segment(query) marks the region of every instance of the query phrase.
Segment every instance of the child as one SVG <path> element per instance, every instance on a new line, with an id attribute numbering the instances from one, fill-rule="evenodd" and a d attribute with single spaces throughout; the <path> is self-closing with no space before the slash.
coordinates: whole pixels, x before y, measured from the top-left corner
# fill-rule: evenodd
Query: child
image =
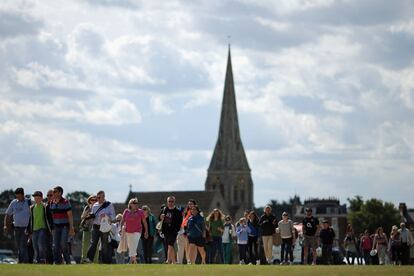
<path id="1" fill-rule="evenodd" d="M 232 248 L 233 242 L 232 240 L 236 233 L 234 225 L 231 222 L 231 217 L 227 215 L 225 218 L 224 229 L 222 237 L 223 253 L 224 264 L 231 264 L 232 262 Z"/>
<path id="2" fill-rule="evenodd" d="M 238 247 L 239 247 L 239 252 L 240 264 L 246 264 L 247 262 L 247 256 L 246 256 L 248 240 L 249 229 L 246 222 L 246 218 L 242 217 L 240 219 L 236 230 Z"/>

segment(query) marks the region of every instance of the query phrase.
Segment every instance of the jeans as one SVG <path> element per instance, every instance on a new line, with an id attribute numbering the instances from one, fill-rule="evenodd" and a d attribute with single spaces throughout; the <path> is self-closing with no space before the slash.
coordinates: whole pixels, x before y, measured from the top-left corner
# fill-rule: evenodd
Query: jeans
<path id="1" fill-rule="evenodd" d="M 348 264 L 350 265 L 354 265 L 355 261 L 356 253 L 351 251 L 346 251 L 346 259 Z"/>
<path id="2" fill-rule="evenodd" d="M 399 264 L 399 263 L 401 260 L 401 249 L 400 245 L 391 245 L 391 261 L 395 264 Z"/>
<path id="3" fill-rule="evenodd" d="M 247 244 L 238 244 L 239 250 L 239 256 L 240 262 L 243 261 L 245 263 L 247 263 Z"/>
<path id="4" fill-rule="evenodd" d="M 55 224 L 53 235 L 53 250 L 54 260 L 55 264 L 61 264 L 63 263 L 62 254 L 66 264 L 70 264 L 71 262 L 70 258 L 68 245 L 69 227 L 65 225 L 66 226 L 56 226 Z"/>
<path id="5" fill-rule="evenodd" d="M 292 250 L 292 238 L 284 238 L 283 240 L 282 238 L 281 251 L 281 262 L 288 262 L 288 261 L 293 259 Z M 290 258 L 290 259 L 288 258 L 289 256 Z"/>
<path id="6" fill-rule="evenodd" d="M 214 264 L 215 263 L 222 264 L 223 262 L 222 242 L 222 237 L 212 237 L 213 239 L 211 247 L 210 256 L 210 263 Z M 218 260 L 216 263 L 216 254 L 218 254 Z"/>
<path id="7" fill-rule="evenodd" d="M 21 263 L 28 263 L 29 259 L 27 246 L 28 238 L 25 232 L 26 231 L 26 227 L 14 227 L 14 235 L 16 244 L 18 251 L 18 262 Z"/>
<path id="8" fill-rule="evenodd" d="M 256 235 L 256 237 L 250 236 L 248 236 L 248 247 L 249 259 L 252 264 L 256 264 L 256 262 L 259 258 L 258 249 L 258 239 Z"/>
<path id="9" fill-rule="evenodd" d="M 40 229 L 32 232 L 32 242 L 35 255 L 35 256 L 37 263 L 46 263 L 47 237 L 46 238 L 47 233 L 47 229 Z"/>
<path id="10" fill-rule="evenodd" d="M 109 264 L 113 263 L 112 262 L 112 249 L 109 244 L 108 239 L 109 233 L 104 233 L 99 230 L 99 225 L 94 225 L 92 230 L 92 234 L 91 236 L 92 238 L 90 246 L 87 253 L 87 256 L 90 261 L 94 261 L 95 254 L 99 239 L 101 242 L 101 251 L 102 263 Z"/>
<path id="11" fill-rule="evenodd" d="M 401 249 L 400 247 L 401 255 L 401 264 L 403 265 L 407 265 L 409 264 L 410 248 L 408 244 L 409 243 L 401 243 Z"/>
<path id="12" fill-rule="evenodd" d="M 332 259 L 332 244 L 323 244 L 322 247 L 322 260 L 323 264 L 327 265 L 332 264 L 333 264 Z"/>
<path id="13" fill-rule="evenodd" d="M 223 254 L 224 264 L 231 264 L 232 262 L 232 244 L 231 242 L 229 243 L 222 243 L 223 249 Z"/>
<path id="14" fill-rule="evenodd" d="M 370 251 L 371 251 L 370 249 L 366 250 L 364 248 L 363 252 L 363 256 L 365 264 L 366 265 L 370 265 L 371 263 L 371 258 Z"/>

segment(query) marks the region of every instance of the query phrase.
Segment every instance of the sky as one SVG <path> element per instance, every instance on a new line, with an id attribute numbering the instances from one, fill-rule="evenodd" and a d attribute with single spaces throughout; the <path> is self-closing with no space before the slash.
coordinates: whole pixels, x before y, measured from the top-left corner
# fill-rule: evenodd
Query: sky
<path id="1" fill-rule="evenodd" d="M 1 0 L 0 9 L 0 190 L 23 186 L 27 193 L 60 185 L 68 192 L 80 190 L 92 193 L 103 189 L 111 202 L 125 201 L 130 185 L 134 191 L 203 190 L 209 163 L 217 139 L 228 48 L 230 42 L 241 135 L 252 172 L 255 205 L 261 206 L 273 199 L 281 201 L 298 194 L 302 199 L 336 197 L 343 203 L 355 195 L 414 206 L 414 1 L 380 0 L 303 0 L 255 1 L 251 0 L 161 1 L 107 0 L 39 1 Z"/>

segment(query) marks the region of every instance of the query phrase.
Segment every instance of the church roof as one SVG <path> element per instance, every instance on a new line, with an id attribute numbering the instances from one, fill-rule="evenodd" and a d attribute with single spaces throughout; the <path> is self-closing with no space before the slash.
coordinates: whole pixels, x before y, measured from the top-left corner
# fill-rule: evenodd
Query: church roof
<path id="1" fill-rule="evenodd" d="M 201 210 L 205 212 L 210 210 L 211 204 L 213 199 L 216 195 L 217 191 L 171 191 L 149 192 L 132 192 L 132 190 L 129 194 L 125 203 L 127 204 L 130 199 L 136 197 L 138 200 L 140 206 L 145 205 L 149 206 L 151 210 L 154 214 L 158 215 L 161 207 L 164 204 L 166 204 L 166 200 L 168 196 L 173 195 L 176 199 L 176 207 L 186 207 L 189 199 L 194 199 Z"/>
<path id="2" fill-rule="evenodd" d="M 251 171 L 250 170 L 246 156 L 241 140 L 238 119 L 234 84 L 232 68 L 230 46 L 229 48 L 228 57 L 225 81 L 221 114 L 218 138 L 208 171 L 224 171 L 224 170 Z"/>

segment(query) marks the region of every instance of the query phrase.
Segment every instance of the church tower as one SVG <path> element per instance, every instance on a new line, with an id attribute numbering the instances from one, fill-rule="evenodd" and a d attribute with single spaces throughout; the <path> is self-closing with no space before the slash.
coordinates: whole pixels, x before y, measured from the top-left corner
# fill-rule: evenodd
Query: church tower
<path id="1" fill-rule="evenodd" d="M 244 210 L 253 208 L 253 182 L 251 176 L 251 172 L 243 146 L 241 141 L 239 128 L 234 84 L 232 68 L 230 45 L 229 47 L 226 74 L 224 87 L 222 107 L 218 137 L 214 152 L 211 160 L 205 185 L 205 190 L 209 191 L 213 190 L 220 191 L 227 204 L 228 209 L 233 216 L 241 214 Z"/>

